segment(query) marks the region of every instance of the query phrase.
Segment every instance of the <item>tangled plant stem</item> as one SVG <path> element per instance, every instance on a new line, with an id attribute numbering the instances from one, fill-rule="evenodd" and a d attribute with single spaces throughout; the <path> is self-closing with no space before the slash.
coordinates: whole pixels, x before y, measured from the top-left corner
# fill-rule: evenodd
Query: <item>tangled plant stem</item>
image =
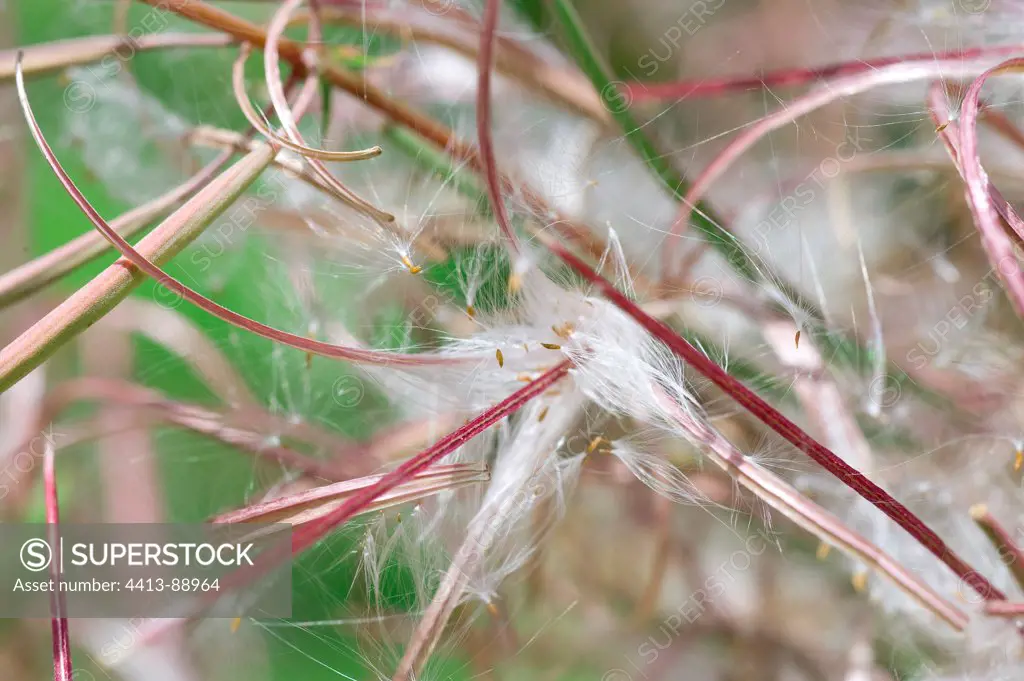
<path id="1" fill-rule="evenodd" d="M 997 617 L 1019 617 L 1021 607 L 998 599 L 1006 599 L 986 578 L 976 572 L 922 520 L 862 472 L 871 468 L 872 449 L 857 427 L 855 417 L 846 413 L 837 385 L 824 381 L 812 386 L 809 381 L 797 382 L 804 409 L 827 435 L 828 447 L 816 441 L 702 351 L 700 342 L 678 333 L 633 300 L 631 269 L 611 225 L 607 244 L 588 226 L 562 219 L 538 193 L 500 172 L 491 140 L 491 70 L 502 54 L 519 50 L 515 43 L 495 36 L 501 4 L 498 0 L 487 0 L 482 22 L 467 19 L 456 7 L 448 18 L 479 37 L 479 46 L 462 51 L 478 58 L 477 126 L 479 150 L 454 138 L 450 129 L 385 95 L 360 77 L 311 54 L 322 38 L 320 23 L 325 17 L 316 0 L 301 20 L 309 22 L 309 43 L 282 38 L 286 27 L 299 19 L 293 18 L 302 0 L 288 0 L 276 10 L 266 31 L 204 3 L 187 0 L 170 1 L 172 10 L 229 34 L 195 40 L 190 45 L 224 44 L 235 39 L 243 42 L 243 61 L 250 44 L 263 45 L 268 88 L 285 135 L 275 133 L 270 123 L 248 102 L 240 60 L 235 67 L 235 90 L 248 118 L 268 139 L 268 145 L 252 144 L 221 135 L 216 145 L 243 151 L 247 156 L 159 226 L 159 237 L 142 241 L 136 251 L 111 225 L 105 224 L 61 167 L 36 124 L 24 90 L 24 71 L 16 67 L 19 93 L 33 136 L 64 186 L 100 233 L 124 255 L 117 265 L 127 276 L 103 275 L 0 354 L 0 385 L 10 385 L 63 342 L 110 310 L 144 274 L 228 323 L 308 352 L 388 367 L 446 365 L 450 362 L 476 362 L 476 355 L 398 355 L 318 342 L 275 329 L 229 311 L 166 275 L 160 264 L 201 232 L 224 206 L 232 202 L 275 158 L 281 146 L 302 156 L 282 165 L 292 168 L 306 162 L 313 170 L 296 173 L 381 223 L 394 222 L 331 176 L 320 160 L 360 160 L 379 153 L 379 148 L 349 155 L 309 147 L 298 132 L 298 123 L 309 108 L 320 79 L 356 95 L 388 119 L 383 138 L 419 155 L 420 138 L 444 150 L 453 159 L 464 161 L 480 175 L 494 218 L 514 253 L 519 251 L 519 242 L 502 195 L 514 193 L 522 197 L 540 225 L 516 220 L 516 227 L 529 234 L 633 321 L 592 298 L 583 300 L 595 312 L 595 320 L 588 319 L 589 311 L 576 316 L 583 325 L 599 319 L 597 310 L 613 313 L 624 337 L 637 340 L 635 321 L 647 334 L 642 344 L 647 348 L 649 336 L 896 523 L 985 599 L 985 612 Z M 545 371 L 537 379 L 529 380 L 536 368 L 524 341 L 521 353 L 505 338 L 495 341 L 490 329 L 476 328 L 472 338 L 453 338 L 453 344 L 485 349 L 499 369 L 492 371 L 487 403 L 507 392 L 511 374 L 502 372 L 522 370 L 515 379 L 528 383 L 387 474 L 356 478 L 310 492 L 288 493 L 269 502 L 245 507 L 216 518 L 222 522 L 282 518 L 298 527 L 290 552 L 297 555 L 355 516 L 484 480 L 487 477 L 479 465 L 439 463 L 469 441 L 541 396 L 571 371 L 568 360 Z M 653 366 L 651 383 L 630 379 L 630 387 L 646 386 L 645 396 L 659 395 L 661 414 L 645 422 L 664 428 L 665 413 L 675 434 L 705 450 L 705 454 L 760 499 L 823 541 L 844 548 L 853 557 L 885 574 L 905 592 L 957 629 L 965 629 L 967 616 L 877 545 L 869 541 L 747 456 L 709 424 L 682 406 L 690 397 L 681 379 L 678 387 L 671 383 L 679 366 L 673 358 L 668 372 Z M 640 155 L 675 197 L 696 206 L 710 183 L 759 138 L 802 113 L 845 93 L 855 93 L 885 82 L 942 74 L 951 60 L 961 59 L 966 73 L 977 67 L 975 60 L 991 58 L 999 49 L 942 55 L 942 65 L 915 55 L 897 60 L 877 60 L 861 67 L 850 63 L 767 75 L 757 83 L 799 84 L 820 76 L 837 77 L 836 91 L 825 95 L 817 91 L 797 100 L 791 109 L 765 118 L 726 149 L 687 191 L 681 175 L 660 155 L 629 111 L 611 111 Z M 976 120 L 980 110 L 979 93 L 988 75 L 1024 68 L 1019 60 L 1011 60 L 983 74 L 966 92 L 962 126 L 948 121 L 939 127 L 964 178 L 971 207 L 987 247 L 998 240 L 996 255 L 1017 256 L 1000 224 L 996 213 L 1021 235 L 1024 222 L 987 178 L 977 155 Z M 112 394 L 102 384 L 93 396 L 114 403 L 124 396 L 126 403 L 152 411 L 170 423 L 213 437 L 237 449 L 250 449 L 313 476 L 327 471 L 283 448 L 262 450 L 255 443 L 256 433 L 227 429 L 215 411 L 162 398 L 130 384 L 121 387 L 126 395 Z M 414 632 L 396 674 L 396 680 L 420 673 L 468 585 L 462 570 L 472 563 L 458 550 L 446 574 L 447 586 L 437 590 L 428 612 Z M 556 12 L 567 39 L 593 84 L 603 95 L 610 84 L 609 70 L 603 65 L 570 2 L 555 0 Z M 725 254 L 733 249 L 747 259 L 732 262 L 742 274 L 745 264 L 752 267 L 751 284 L 769 283 L 789 298 L 788 304 L 804 305 L 798 294 L 765 268 L 758 267 L 711 214 L 698 207 L 698 225 Z M 67 621 L 57 603 L 53 618 L 55 680 L 69 681 L 71 673 Z M 977 524 L 1001 554 L 1012 553 L 1020 561 L 1020 550 L 990 515 L 973 514 Z M 57 524 L 56 486 L 50 450 L 44 465 L 47 521 Z M 84 45 L 81 54 L 49 53 L 46 49 L 32 51 L 43 71 L 64 59 L 69 64 L 81 59 L 101 43 Z M 769 325 L 779 321 L 763 300 L 751 303 L 733 295 L 730 304 Z M 279 71 L 281 58 L 292 66 L 291 81 L 306 78 L 296 104 L 289 104 Z M 661 520 L 659 557 L 651 574 L 660 581 L 669 539 L 667 514 Z M 50 258 L 26 285 L 40 287 L 64 270 Z M 572 355 L 579 350 L 549 342 L 545 319 L 544 332 L 527 335 L 530 344 Z M 598 372 L 583 362 L 606 358 L 600 351 L 591 357 L 588 345 L 577 366 L 579 385 Z M 793 372 L 801 366 L 787 362 L 786 345 L 791 327 L 785 322 L 783 336 L 771 339 L 778 355 Z M 570 306 L 579 301 L 578 278 L 552 295 Z M 575 343 L 573 323 L 560 318 L 550 329 L 568 344 Z M 827 415 L 814 413 L 815 402 L 827 401 L 843 423 L 830 432 Z M 842 338 L 838 342 L 822 324 L 811 330 L 830 348 L 857 344 Z M 217 171 L 205 169 L 183 194 L 179 188 L 167 207 L 211 179 Z M 612 260 L 628 291 L 624 293 L 599 272 Z M 440 172 L 471 195 L 482 193 L 477 182 L 461 182 L 459 172 Z M 701 92 L 720 92 L 741 87 L 754 79 L 723 81 Z M 550 232 L 556 232 L 600 263 L 594 268 Z M 565 284 L 538 267 L 530 284 Z M 550 454 L 563 444 L 535 448 L 537 463 L 551 462 Z M 557 401 L 545 401 L 527 422 L 544 420 Z M 638 613 L 654 608 L 655 585 L 647 590 Z M 95 251 L 95 240 L 69 251 L 75 259 Z M 624 408 L 637 422 L 644 422 L 648 405 Z M 638 472 L 626 464 L 644 484 L 665 493 L 653 483 L 651 471 Z M 463 546 L 470 546 L 488 528 L 469 528 Z M 856 451 L 849 458 L 853 466 L 834 453 L 848 443 Z M 815 355 L 814 378 L 829 371 L 821 356 Z M 1019 281 L 1010 280 L 1011 297 L 1020 311 Z M 645 304 L 663 304 L 671 312 L 680 301 L 655 300 Z M 467 313 L 480 328 L 494 320 Z M 16 280 L 12 290 L 23 291 L 24 279 Z M 688 207 L 676 225 L 690 220 Z M 863 254 L 860 257 L 866 285 L 869 288 Z M 885 353 L 879 329 L 876 348 Z M 1002 132 L 1018 142 L 1012 128 Z M 6 279 L 0 279 L 0 305 Z M 887 380 L 886 367 L 875 368 Z M 1005 258 L 991 257 L 997 267 Z M 876 321 L 873 300 L 870 301 L 872 318 Z M 800 328 L 794 333 L 799 350 Z M 386 441 L 402 428 L 380 438 Z M 331 476 L 348 477 L 332 469 Z M 373 445 L 361 448 L 368 455 Z"/>

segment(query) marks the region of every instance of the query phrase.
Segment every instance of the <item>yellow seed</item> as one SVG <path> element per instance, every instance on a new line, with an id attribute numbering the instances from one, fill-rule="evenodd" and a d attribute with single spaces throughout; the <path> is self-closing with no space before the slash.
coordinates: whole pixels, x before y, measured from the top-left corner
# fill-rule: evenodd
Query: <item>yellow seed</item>
<path id="1" fill-rule="evenodd" d="M 1024 462 L 1024 451 L 1018 448 L 1015 455 L 1014 466 L 1014 472 L 1020 471 Z"/>
<path id="2" fill-rule="evenodd" d="M 561 350 L 561 345 L 549 343 L 541 343 L 542 347 L 543 347 L 550 350 Z"/>
<path id="3" fill-rule="evenodd" d="M 467 305 L 466 308 L 466 312 L 470 318 L 475 317 L 476 313 L 475 309 L 473 305 Z"/>
<path id="4" fill-rule="evenodd" d="M 231 620 L 230 629 L 231 633 L 236 633 L 240 627 L 241 623 L 241 617 L 237 617 Z"/>
<path id="5" fill-rule="evenodd" d="M 414 265 L 410 258 L 406 254 L 401 257 L 402 262 L 407 268 L 411 274 L 419 274 L 422 270 L 422 266 Z"/>
<path id="6" fill-rule="evenodd" d="M 592 439 L 587 448 L 587 453 L 589 454 L 594 452 L 604 439 L 600 436 L 596 436 L 596 437 Z"/>
<path id="7" fill-rule="evenodd" d="M 565 322 L 564 324 L 551 327 L 553 332 L 559 337 L 567 341 L 569 337 L 575 329 L 575 326 L 570 322 Z"/>
<path id="8" fill-rule="evenodd" d="M 940 133 L 946 129 L 946 128 L 949 124 L 948 120 L 947 122 L 940 124 L 936 129 L 936 133 Z"/>
<path id="9" fill-rule="evenodd" d="M 868 573 L 864 570 L 859 570 L 852 576 L 852 583 L 855 590 L 859 593 L 863 593 L 866 591 L 868 582 Z"/>
<path id="10" fill-rule="evenodd" d="M 504 365 L 504 359 L 502 351 L 500 349 L 496 349 L 496 353 L 495 353 L 498 364 L 501 369 Z"/>
<path id="11" fill-rule="evenodd" d="M 306 355 L 306 359 L 305 363 L 307 371 L 311 369 L 312 364 L 313 360 L 313 354 L 307 351 Z"/>
<path id="12" fill-rule="evenodd" d="M 532 381 L 532 377 L 528 374 L 521 373 L 516 376 L 516 380 L 520 382 L 528 383 Z"/>
<path id="13" fill-rule="evenodd" d="M 795 336 L 795 346 L 798 350 L 801 334 L 801 330 L 797 330 Z"/>
<path id="14" fill-rule="evenodd" d="M 522 284 L 522 280 L 521 276 L 517 273 L 513 273 L 509 276 L 508 283 L 508 291 L 511 293 L 515 293 L 521 288 Z"/>
<path id="15" fill-rule="evenodd" d="M 538 416 L 538 422 L 543 422 L 547 415 L 549 410 L 549 407 L 545 406 L 541 411 L 539 415 Z"/>
<path id="16" fill-rule="evenodd" d="M 830 545 L 824 542 L 820 542 L 816 552 L 816 556 L 818 560 L 823 561 L 827 558 L 830 553 L 831 549 Z"/>
<path id="17" fill-rule="evenodd" d="M 488 603 L 486 607 L 489 613 L 494 617 L 499 617 L 499 611 L 497 607 L 496 607 L 494 603 Z"/>

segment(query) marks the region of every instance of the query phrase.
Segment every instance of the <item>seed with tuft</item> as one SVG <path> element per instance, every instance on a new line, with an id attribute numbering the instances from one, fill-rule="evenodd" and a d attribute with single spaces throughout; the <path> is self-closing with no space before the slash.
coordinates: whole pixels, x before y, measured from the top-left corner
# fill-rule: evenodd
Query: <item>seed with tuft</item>
<path id="1" fill-rule="evenodd" d="M 422 271 L 422 267 L 414 264 L 411 260 L 406 254 L 401 257 L 402 262 L 406 267 L 411 274 L 417 274 Z"/>
<path id="2" fill-rule="evenodd" d="M 568 340 L 570 335 L 575 331 L 575 325 L 571 322 L 566 322 L 560 325 L 552 325 L 552 330 L 556 335 L 564 340 Z"/>
<path id="3" fill-rule="evenodd" d="M 522 278 L 518 273 L 513 273 L 509 276 L 508 283 L 508 291 L 511 293 L 516 293 L 521 289 L 522 285 Z"/>
<path id="4" fill-rule="evenodd" d="M 868 582 L 868 572 L 865 570 L 857 570 L 852 577 L 852 583 L 855 590 L 859 593 L 863 593 L 866 591 Z"/>

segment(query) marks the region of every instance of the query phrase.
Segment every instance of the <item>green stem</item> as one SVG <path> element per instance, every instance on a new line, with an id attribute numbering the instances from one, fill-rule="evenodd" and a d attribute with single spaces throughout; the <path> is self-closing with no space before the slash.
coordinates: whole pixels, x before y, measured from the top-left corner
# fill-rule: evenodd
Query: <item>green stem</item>
<path id="1" fill-rule="evenodd" d="M 114 263 L 0 351 L 0 393 L 4 392 L 37 367 L 64 345 L 108 313 L 146 279 L 146 275 L 122 258 Z M 236 163 L 160 224 L 136 245 L 137 250 L 158 265 L 168 262 L 194 240 L 245 191 L 272 162 L 274 153 L 268 146 L 262 145 Z M 165 300 L 166 304 L 176 304 L 177 300 Z"/>

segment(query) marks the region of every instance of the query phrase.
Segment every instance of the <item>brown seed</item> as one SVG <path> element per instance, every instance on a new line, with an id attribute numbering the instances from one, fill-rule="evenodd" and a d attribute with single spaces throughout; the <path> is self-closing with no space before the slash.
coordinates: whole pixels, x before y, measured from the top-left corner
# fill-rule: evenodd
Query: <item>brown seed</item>
<path id="1" fill-rule="evenodd" d="M 475 309 L 473 305 L 467 305 L 466 308 L 466 313 L 471 317 L 475 317 L 476 313 Z"/>
<path id="2" fill-rule="evenodd" d="M 541 343 L 542 347 L 543 347 L 550 350 L 559 350 L 561 349 L 561 345 L 549 343 Z"/>
<path id="3" fill-rule="evenodd" d="M 541 411 L 539 415 L 538 416 L 538 422 L 543 422 L 547 415 L 549 410 L 549 407 L 545 406 Z"/>
<path id="4" fill-rule="evenodd" d="M 1015 456 L 1014 467 L 1014 471 L 1020 471 L 1024 462 L 1024 453 L 1021 449 L 1017 449 Z"/>
<path id="5" fill-rule="evenodd" d="M 795 336 L 795 346 L 798 350 L 801 336 L 801 330 L 797 330 Z"/>

